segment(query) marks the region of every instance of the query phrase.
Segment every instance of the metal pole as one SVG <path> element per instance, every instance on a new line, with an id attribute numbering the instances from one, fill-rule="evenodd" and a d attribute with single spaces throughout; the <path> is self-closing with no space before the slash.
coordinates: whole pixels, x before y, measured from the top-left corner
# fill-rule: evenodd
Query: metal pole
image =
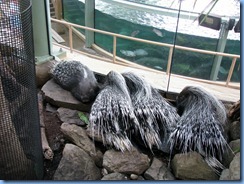
<path id="1" fill-rule="evenodd" d="M 228 27 L 228 22 L 222 22 L 221 28 L 219 36 L 219 39 L 216 52 L 224 52 L 226 44 L 228 33 L 229 32 Z M 212 68 L 210 76 L 210 80 L 212 80 L 216 81 L 218 77 L 218 74 L 222 60 L 223 56 L 218 56 L 216 55 L 214 59 Z"/>
<path id="2" fill-rule="evenodd" d="M 49 1 L 47 0 L 42 1 L 38 0 L 32 0 L 32 6 L 33 26 L 34 46 L 35 54 L 36 59 L 37 57 L 37 61 L 39 57 L 42 60 L 46 60 L 43 58 L 47 58 L 50 57 L 51 53 L 50 42 L 50 30 L 49 32 L 50 26 L 50 16 L 48 13 L 50 12 L 49 7 Z"/>
<path id="3" fill-rule="evenodd" d="M 85 0 L 85 26 L 89 27 L 94 28 L 94 22 L 95 6 L 95 0 Z M 85 35 L 86 39 L 85 43 L 86 47 L 91 47 L 94 42 L 94 33 L 93 31 L 85 30 Z"/>

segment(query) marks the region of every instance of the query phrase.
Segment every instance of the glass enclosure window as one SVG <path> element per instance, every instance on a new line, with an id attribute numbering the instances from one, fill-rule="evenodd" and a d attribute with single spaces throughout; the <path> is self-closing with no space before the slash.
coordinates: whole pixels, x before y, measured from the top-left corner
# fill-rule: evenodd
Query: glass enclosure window
<path id="1" fill-rule="evenodd" d="M 63 4 L 63 17 L 66 21 L 80 25 L 85 25 L 85 4 L 83 3 L 79 0 L 62 0 Z M 84 34 L 86 32 L 82 29 L 79 29 L 80 32 Z"/>
<path id="2" fill-rule="evenodd" d="M 188 47 L 219 52 L 223 52 L 240 55 L 240 34 L 234 32 L 233 28 L 230 30 L 226 30 L 228 35 L 226 45 L 224 50 L 218 50 L 218 44 L 220 44 L 221 30 L 216 30 L 201 26 L 199 24 L 198 20 L 195 20 L 190 17 L 187 19 L 179 19 L 178 27 L 176 35 L 176 45 Z M 217 59 L 216 56 L 204 54 L 193 52 L 179 50 L 175 49 L 174 52 L 172 66 L 172 73 L 192 77 L 203 79 L 214 80 L 211 76 L 211 70 L 214 70 L 213 62 Z M 209 14 L 222 18 L 221 25 L 222 29 L 224 22 L 230 22 L 229 17 L 233 19 L 237 22 L 240 16 L 240 4 L 235 0 L 230 1 L 220 0 L 214 7 Z M 232 59 L 227 57 L 222 57 L 221 64 L 217 72 L 217 81 L 226 81 L 229 71 Z M 240 74 L 239 59 L 238 59 L 232 76 L 231 81 L 240 82 Z M 181 8 L 184 11 L 190 11 L 192 10 L 190 5 L 194 5 L 193 1 L 189 0 L 190 1 L 182 1 Z M 204 8 L 210 1 L 203 2 L 198 1 L 196 2 L 205 6 L 196 6 L 193 10 L 197 12 L 201 12 Z M 229 7 L 226 9 L 222 7 Z"/>
<path id="3" fill-rule="evenodd" d="M 95 28 L 124 35 L 158 42 L 165 43 L 173 44 L 174 42 L 175 30 L 177 21 L 177 13 L 174 18 L 163 15 L 159 15 L 155 13 L 150 13 L 137 9 L 133 9 L 125 7 L 120 7 L 116 5 L 101 1 L 97 0 L 96 2 L 95 21 Z M 168 60 L 169 48 L 130 40 L 118 38 L 117 43 L 116 54 L 120 57 L 138 64 L 152 68 L 162 71 L 166 71 L 167 65 Z M 95 34 L 95 43 L 109 52 L 113 53 L 113 45 L 109 45 L 108 42 L 112 43 L 113 37 L 99 34 Z M 165 24 L 171 25 L 171 27 L 174 31 L 169 31 L 165 29 L 164 30 Z"/>
<path id="4" fill-rule="evenodd" d="M 218 51 L 218 46 L 220 34 L 220 30 L 215 30 L 200 26 L 197 18 L 202 11 L 212 0 L 207 0 L 203 1 L 199 0 L 193 0 L 181 1 L 180 17 L 178 22 L 178 13 L 180 5 L 180 0 L 174 0 L 163 1 L 153 0 L 124 0 L 124 2 L 137 3 L 162 9 L 166 14 L 159 14 L 152 12 L 147 12 L 138 8 L 133 8 L 129 6 L 121 6 L 106 0 L 95 0 L 95 28 L 102 30 L 129 36 L 153 41 L 206 50 L 214 51 Z M 117 38 L 116 55 L 122 58 L 138 64 L 162 71 L 166 71 L 169 54 L 169 48 L 160 46 L 153 45 L 125 39 Z M 175 49 L 173 55 L 171 72 L 175 74 L 204 79 L 211 80 L 211 71 L 215 60 L 215 56 L 211 55 Z M 64 19 L 70 22 L 85 26 L 85 0 L 63 0 L 63 11 Z M 220 17 L 227 22 L 231 18 L 238 22 L 240 15 L 240 1 L 236 0 L 219 0 L 209 14 Z M 228 31 L 228 36 L 224 52 L 232 54 L 240 54 L 240 33 L 236 33 L 233 29 Z M 95 32 L 95 44 L 107 51 L 113 53 L 113 37 Z M 232 60 L 233 59 L 227 57 L 223 57 L 218 72 L 217 81 L 226 81 Z M 231 81 L 236 82 L 240 82 L 240 59 L 237 60 Z M 174 16 L 167 14 L 167 11 L 175 10 Z M 212 7 L 210 6 L 205 10 L 205 14 Z M 182 17 L 183 13 L 188 16 Z M 84 34 L 84 30 L 79 31 Z"/>

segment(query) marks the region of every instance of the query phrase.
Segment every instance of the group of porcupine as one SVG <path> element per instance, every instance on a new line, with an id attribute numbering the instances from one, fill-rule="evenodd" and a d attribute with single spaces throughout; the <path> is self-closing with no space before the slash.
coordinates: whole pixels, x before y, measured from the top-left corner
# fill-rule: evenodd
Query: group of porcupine
<path id="1" fill-rule="evenodd" d="M 64 61 L 58 63 L 52 70 L 52 75 L 55 81 L 65 89 L 70 91 L 78 100 L 85 103 L 92 102 L 92 106 L 90 112 L 88 129 L 92 132 L 97 132 L 102 138 L 103 144 L 113 146 L 120 151 L 131 150 L 135 142 L 142 142 L 144 146 L 150 149 L 154 148 L 170 154 L 175 150 L 185 153 L 191 151 L 196 151 L 202 155 L 211 168 L 217 169 L 222 167 L 221 161 L 224 153 L 229 149 L 227 142 L 224 128 L 227 120 L 225 108 L 221 101 L 201 87 L 188 86 L 183 89 L 176 98 L 175 107 L 164 98 L 162 96 L 159 91 L 150 85 L 143 77 L 132 72 L 127 72 L 119 73 L 111 70 L 106 76 L 104 84 L 99 85 L 93 72 L 86 66 L 77 61 Z"/>

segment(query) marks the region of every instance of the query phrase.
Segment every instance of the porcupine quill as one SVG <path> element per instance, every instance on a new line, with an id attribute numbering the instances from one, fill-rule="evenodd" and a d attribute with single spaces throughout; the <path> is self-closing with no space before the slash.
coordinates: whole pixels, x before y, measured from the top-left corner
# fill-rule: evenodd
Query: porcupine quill
<path id="1" fill-rule="evenodd" d="M 178 112 L 181 116 L 174 131 L 170 134 L 171 151 L 177 147 L 180 151 L 184 153 L 190 151 L 196 151 L 202 155 L 205 159 L 209 166 L 218 174 L 219 169 L 223 169 L 224 167 L 219 160 L 222 160 L 223 155 L 225 151 L 229 148 L 224 136 L 224 128 L 226 121 L 226 113 L 224 105 L 218 99 L 208 92 L 201 87 L 187 86 L 181 92 L 177 97 L 176 104 Z"/>
<path id="2" fill-rule="evenodd" d="M 159 149 L 165 152 L 169 152 L 169 144 L 167 143 L 168 139 L 168 134 L 175 125 L 179 117 L 175 108 L 168 103 L 159 93 L 156 89 L 155 89 L 142 77 L 131 72 L 122 73 L 126 81 L 127 85 L 129 89 L 132 102 L 134 108 L 134 112 L 137 118 L 140 125 L 139 131 L 140 135 L 146 146 L 152 149 L 153 146 L 155 146 Z"/>
<path id="3" fill-rule="evenodd" d="M 89 129 L 93 132 L 98 131 L 102 138 L 104 144 L 114 145 L 116 149 L 123 151 L 131 149 L 132 145 L 131 141 L 128 137 L 132 130 L 137 131 L 139 125 L 134 113 L 129 94 L 125 81 L 122 75 L 114 71 L 112 71 L 107 74 L 105 83 L 104 87 L 100 92 L 96 98 L 92 106 L 89 118 L 90 122 Z"/>

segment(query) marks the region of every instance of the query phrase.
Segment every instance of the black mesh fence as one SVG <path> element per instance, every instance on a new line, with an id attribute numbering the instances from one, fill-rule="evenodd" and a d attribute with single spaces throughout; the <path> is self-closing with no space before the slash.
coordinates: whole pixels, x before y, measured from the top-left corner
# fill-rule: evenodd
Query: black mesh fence
<path id="1" fill-rule="evenodd" d="M 41 142 L 37 96 L 37 92 L 35 80 L 35 68 L 33 42 L 32 23 L 31 0 L 0 0 L 0 180 L 42 179 L 43 174 L 43 166 Z"/>

